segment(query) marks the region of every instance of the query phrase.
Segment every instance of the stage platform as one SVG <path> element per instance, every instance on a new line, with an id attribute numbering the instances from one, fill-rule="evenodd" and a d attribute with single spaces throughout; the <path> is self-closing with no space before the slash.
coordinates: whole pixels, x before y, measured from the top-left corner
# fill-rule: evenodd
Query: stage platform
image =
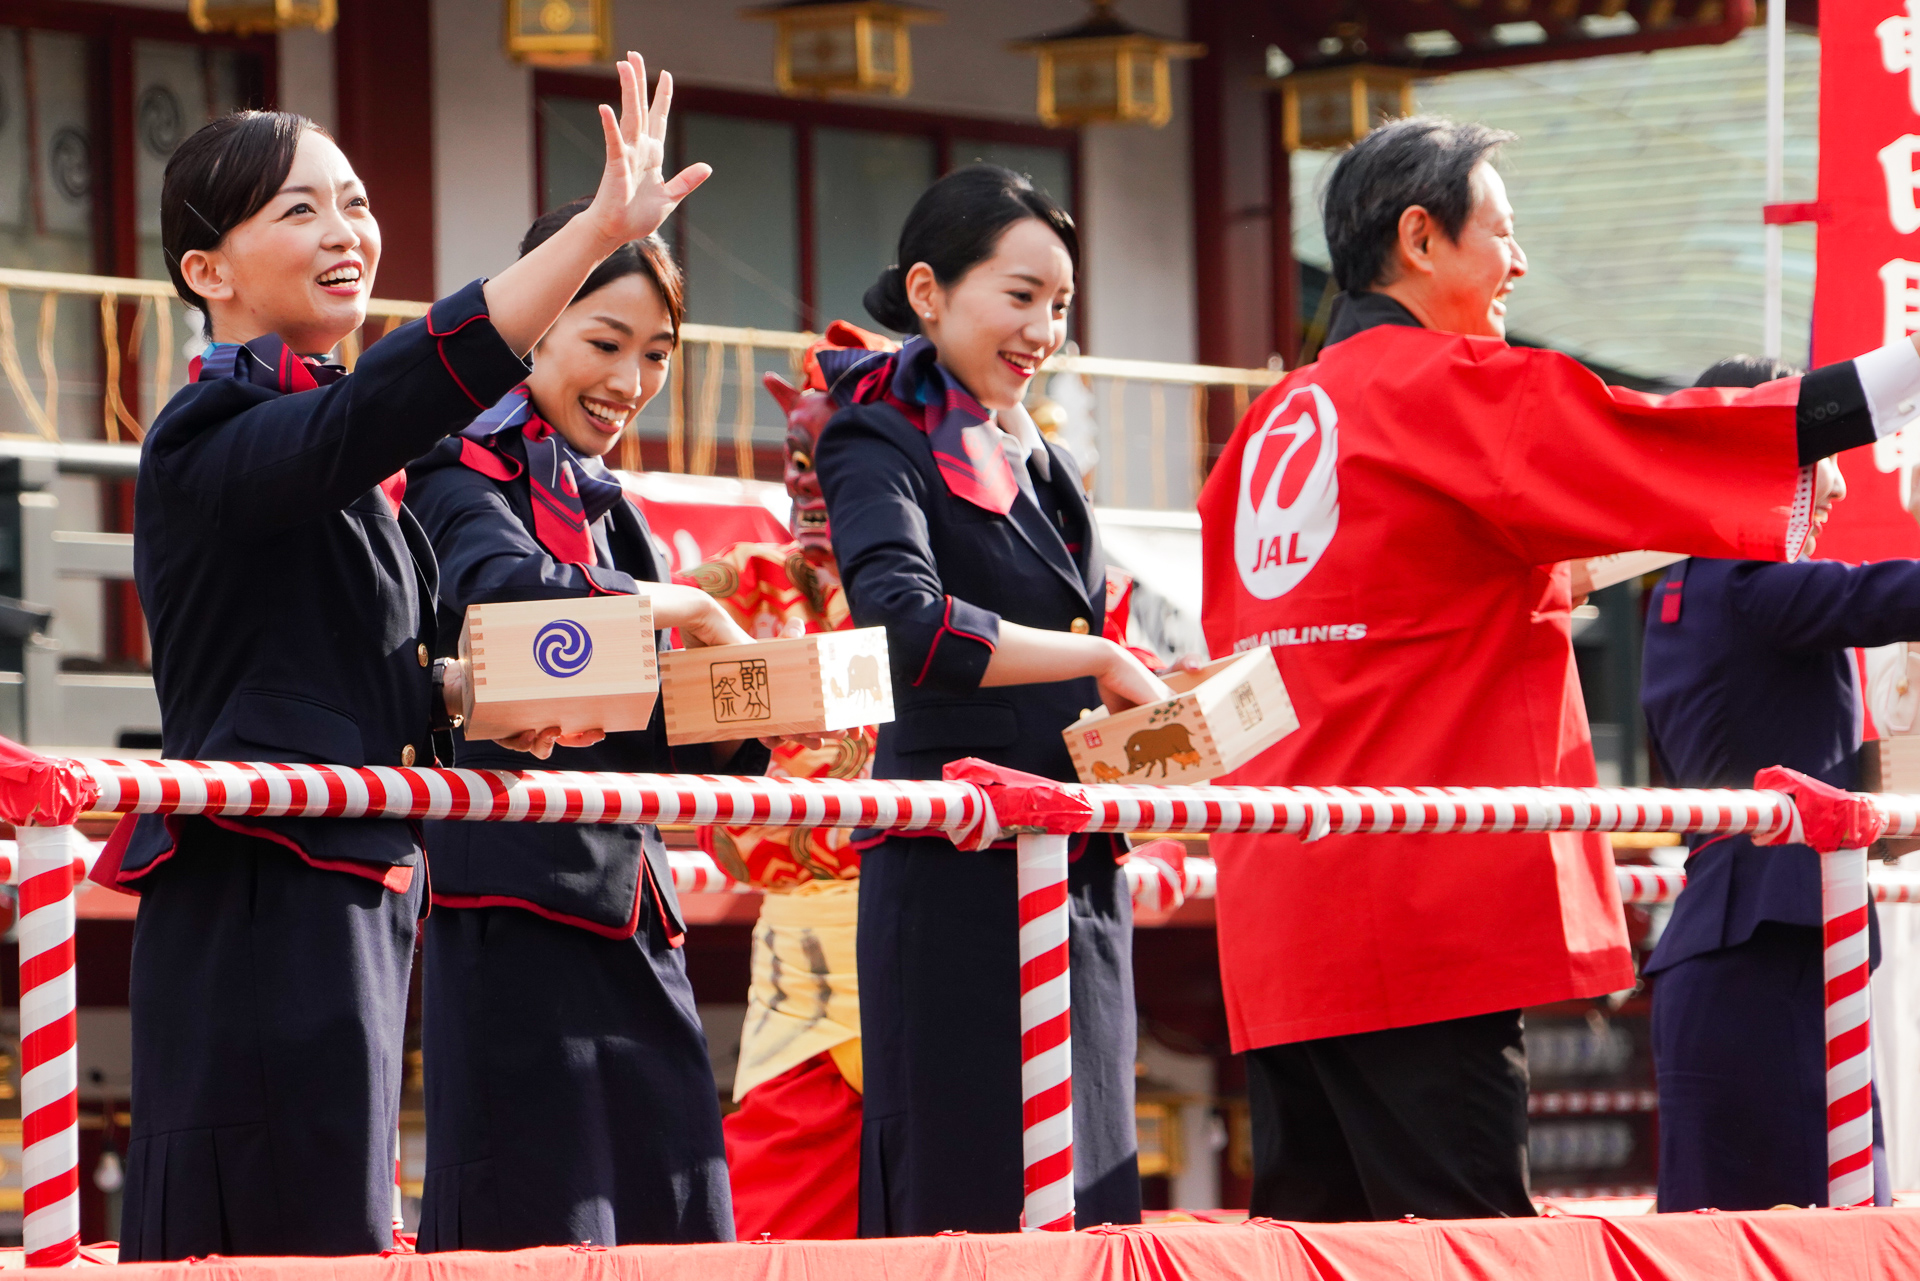
<path id="1" fill-rule="evenodd" d="M 882 1241 L 745 1243 L 728 1245 L 537 1249 L 510 1253 L 401 1254 L 335 1259 L 267 1258 L 119 1265 L 128 1281 L 621 1281 L 1136 1281 L 1606 1281 L 1761 1281 L 1910 1281 L 1920 1277 L 1920 1209 L 1894 1208 L 1609 1216 L 1550 1212 L 1540 1219 L 1321 1225 L 1255 1220 L 1236 1224 L 1171 1222 L 1061 1234 L 955 1235 Z"/>

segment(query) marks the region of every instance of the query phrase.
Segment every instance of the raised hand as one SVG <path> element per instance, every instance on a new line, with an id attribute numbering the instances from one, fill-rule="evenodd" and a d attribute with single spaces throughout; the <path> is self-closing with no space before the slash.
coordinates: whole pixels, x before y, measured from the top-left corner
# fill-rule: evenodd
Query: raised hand
<path id="1" fill-rule="evenodd" d="M 668 181 L 661 175 L 671 96 L 671 77 L 662 72 L 651 109 L 644 103 L 645 67 L 639 55 L 632 53 L 618 65 L 622 103 L 618 117 L 604 104 L 600 109 L 607 147 L 607 163 L 598 191 L 587 208 L 543 242 L 485 282 L 483 292 L 494 329 L 516 354 L 528 353 L 572 299 L 594 268 L 620 245 L 655 232 L 681 200 L 710 175 L 711 167 L 695 163 Z"/>
<path id="2" fill-rule="evenodd" d="M 677 205 L 713 172 L 705 163 L 692 164 L 670 179 L 664 178 L 665 143 L 672 96 L 672 77 L 664 71 L 660 74 L 650 108 L 647 102 L 644 59 L 637 53 L 629 52 L 625 60 L 616 64 L 621 86 L 621 109 L 617 118 L 611 107 L 603 104 L 599 109 L 607 150 L 606 166 L 598 189 L 585 215 L 608 244 L 616 245 L 651 234 L 663 223 Z"/>

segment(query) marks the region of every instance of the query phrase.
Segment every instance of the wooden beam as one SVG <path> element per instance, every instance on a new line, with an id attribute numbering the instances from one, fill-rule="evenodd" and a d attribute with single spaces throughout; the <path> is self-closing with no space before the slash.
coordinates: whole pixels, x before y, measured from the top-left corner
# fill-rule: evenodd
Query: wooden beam
<path id="1" fill-rule="evenodd" d="M 435 197 L 433 137 L 433 53 L 430 0 L 339 0 L 339 19 L 334 31 L 337 85 L 338 142 L 366 186 L 381 229 L 382 249 L 376 284 L 384 297 L 429 301 L 435 297 Z"/>

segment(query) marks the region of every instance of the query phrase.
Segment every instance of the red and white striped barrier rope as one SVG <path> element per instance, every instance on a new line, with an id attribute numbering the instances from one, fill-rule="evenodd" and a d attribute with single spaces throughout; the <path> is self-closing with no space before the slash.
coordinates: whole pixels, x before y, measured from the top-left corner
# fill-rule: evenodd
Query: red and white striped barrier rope
<path id="1" fill-rule="evenodd" d="M 70 826 L 19 829 L 20 918 L 19 922 L 22 1131 L 23 1237 L 27 1266 L 67 1266 L 77 1263 L 79 1250 L 78 1119 L 73 895 L 77 834 Z"/>
<path id="2" fill-rule="evenodd" d="M 1213 857 L 1188 854 L 1177 891 L 1164 865 L 1136 859 L 1123 865 L 1136 915 L 1151 916 L 1173 911 L 1182 901 L 1211 899 L 1216 896 L 1217 866 Z M 750 894 L 759 892 L 759 887 L 732 877 L 705 852 L 693 849 L 673 849 L 668 855 L 673 887 L 678 894 Z M 1622 902 L 1631 905 L 1648 906 L 1672 902 L 1687 883 L 1686 872 L 1682 868 L 1647 865 L 1618 865 L 1615 870 Z M 1920 872 L 1877 867 L 1869 872 L 1869 893 L 1875 902 L 1886 904 L 1920 904 Z M 19 884 L 18 843 L 0 839 L 0 884 Z M 84 877 L 103 845 L 88 841 L 74 860 L 75 878 Z"/>
<path id="3" fill-rule="evenodd" d="M 1082 830 L 1161 833 L 1282 832 L 1317 838 L 1330 835 L 1396 833 L 1486 833 L 1554 831 L 1772 833 L 1787 830 L 1793 815 L 1792 801 L 1780 792 L 1743 790 L 1576 788 L 1282 788 L 1101 785 L 1073 788 L 1093 809 L 1093 818 Z M 1920 808 L 1916 808 L 1915 825 L 1920 831 Z"/>
<path id="4" fill-rule="evenodd" d="M 207 813 L 224 815 L 594 823 L 668 823 L 867 827 L 923 831 L 960 831 L 982 820 L 986 804 L 982 789 L 970 784 L 933 781 L 797 780 L 766 777 L 486 771 L 459 769 L 182 761 L 85 759 L 75 762 L 100 784 L 97 810 L 117 812 Z"/>

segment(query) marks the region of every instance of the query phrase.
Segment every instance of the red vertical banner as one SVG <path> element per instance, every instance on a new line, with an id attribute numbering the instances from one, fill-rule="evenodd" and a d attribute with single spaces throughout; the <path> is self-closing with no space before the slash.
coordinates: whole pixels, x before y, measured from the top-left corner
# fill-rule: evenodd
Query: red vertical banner
<path id="1" fill-rule="evenodd" d="M 1821 0 L 1819 225 L 1812 358 L 1816 367 L 1846 359 L 1920 329 L 1920 207 L 1916 206 L 1920 140 L 1920 0 Z M 1920 426 L 1873 446 L 1850 451 L 1840 459 L 1850 494 L 1836 509 L 1818 548 L 1821 556 L 1854 562 L 1920 554 L 1920 527 L 1900 504 L 1902 471 L 1920 462 Z"/>

